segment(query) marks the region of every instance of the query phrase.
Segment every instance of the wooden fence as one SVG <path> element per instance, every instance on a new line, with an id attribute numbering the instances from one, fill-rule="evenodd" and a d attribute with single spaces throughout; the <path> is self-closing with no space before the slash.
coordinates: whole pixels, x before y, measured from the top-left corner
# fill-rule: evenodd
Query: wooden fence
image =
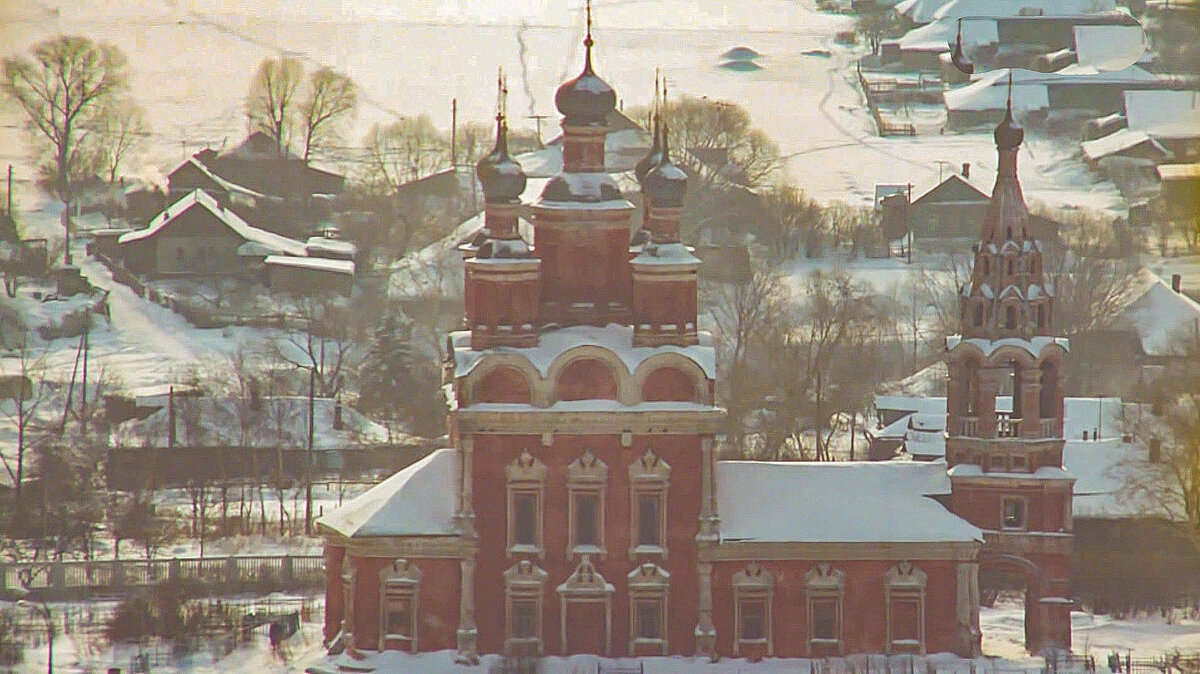
<path id="1" fill-rule="evenodd" d="M 100 597 L 118 597 L 144 590 L 164 581 L 188 581 L 196 583 L 211 595 L 221 595 L 252 591 L 263 594 L 276 591 L 287 591 L 323 587 L 325 580 L 324 561 L 321 555 L 285 555 L 281 556 L 242 556 L 137 560 L 67 561 L 40 563 L 0 563 L 0 597 L 23 587 L 36 599 L 60 601 Z"/>

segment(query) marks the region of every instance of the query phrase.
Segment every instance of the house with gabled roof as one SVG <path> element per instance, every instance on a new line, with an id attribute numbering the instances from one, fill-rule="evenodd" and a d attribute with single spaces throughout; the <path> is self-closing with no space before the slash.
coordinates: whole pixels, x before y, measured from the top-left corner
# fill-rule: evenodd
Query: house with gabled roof
<path id="1" fill-rule="evenodd" d="M 910 216 L 913 229 L 917 237 L 972 236 L 977 228 L 976 224 L 985 215 L 991 196 L 958 173 L 952 173 L 940 183 L 914 200 L 910 207 Z"/>

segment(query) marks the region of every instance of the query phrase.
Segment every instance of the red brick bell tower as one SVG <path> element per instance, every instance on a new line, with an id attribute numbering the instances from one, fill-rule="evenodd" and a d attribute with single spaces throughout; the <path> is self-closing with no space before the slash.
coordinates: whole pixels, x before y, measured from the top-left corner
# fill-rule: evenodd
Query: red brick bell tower
<path id="1" fill-rule="evenodd" d="M 1045 278 L 1041 243 L 1028 233 L 1028 214 L 1017 175 L 1017 157 L 1024 133 L 1011 114 L 1011 81 L 1007 114 L 994 132 L 999 158 L 998 174 L 979 240 L 974 247 L 974 267 L 960 295 L 961 335 L 948 338 L 948 409 L 946 451 L 952 490 L 951 510 L 985 532 L 979 572 L 986 578 L 1020 578 L 1026 589 L 1026 646 L 1032 653 L 1071 647 L 1070 576 L 1073 477 L 1063 469 L 1063 362 L 1067 354 L 1067 340 L 1052 336 L 1053 286 Z M 979 634 L 962 634 L 965 650 L 978 651 Z"/>

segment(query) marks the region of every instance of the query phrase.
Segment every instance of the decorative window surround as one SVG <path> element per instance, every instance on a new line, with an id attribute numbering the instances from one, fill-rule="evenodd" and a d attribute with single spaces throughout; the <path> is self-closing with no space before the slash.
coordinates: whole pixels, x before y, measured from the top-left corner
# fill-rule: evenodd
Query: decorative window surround
<path id="1" fill-rule="evenodd" d="M 820 646 L 835 647 L 839 654 L 844 654 L 843 603 L 845 591 L 845 576 L 843 572 L 833 568 L 827 563 L 821 563 L 806 573 L 807 623 L 808 627 L 810 652 Z M 833 616 L 832 631 L 818 635 L 814 621 L 814 617 L 821 609 L 814 610 L 818 604 L 824 606 L 832 604 Z"/>
<path id="2" fill-rule="evenodd" d="M 505 613 L 505 653 L 511 655 L 540 656 L 544 651 L 544 644 L 542 639 L 543 599 L 544 587 L 548 578 L 548 573 L 528 560 L 521 560 L 504 573 L 506 598 Z M 518 624 L 518 621 L 528 620 L 529 616 L 519 615 L 524 608 L 532 605 L 532 630 L 525 629 L 529 626 Z"/>
<path id="3" fill-rule="evenodd" d="M 742 646 L 765 644 L 768 657 L 773 657 L 773 576 L 753 560 L 746 567 L 733 575 L 735 634 L 733 649 L 733 657 L 739 657 Z M 761 607 L 761 616 L 750 615 L 755 606 Z M 760 624 L 753 626 L 748 624 L 748 620 L 761 620 Z"/>
<path id="4" fill-rule="evenodd" d="M 634 559 L 640 556 L 657 556 L 664 560 L 667 556 L 666 534 L 667 530 L 667 496 L 669 484 L 670 465 L 648 449 L 644 455 L 629 465 L 631 503 L 630 501 L 631 524 L 629 558 Z M 656 535 L 654 542 L 643 540 L 642 531 L 642 497 L 657 499 L 657 527 L 651 527 Z"/>
<path id="5" fill-rule="evenodd" d="M 602 560 L 605 554 L 605 487 L 607 479 L 607 465 L 586 449 L 581 456 L 567 466 L 568 506 L 568 536 L 570 554 L 596 555 Z M 580 514 L 580 502 L 584 499 L 593 499 L 593 512 L 594 540 L 590 542 L 580 542 L 579 520 Z"/>
<path id="6" fill-rule="evenodd" d="M 567 611 L 569 603 L 603 603 L 605 614 L 605 653 L 600 654 L 606 656 L 611 653 L 612 615 L 611 601 L 615 588 L 600 575 L 591 562 L 589 556 L 584 554 L 580 563 L 568 579 L 557 587 L 557 591 L 560 596 L 560 643 L 563 656 L 568 653 Z"/>
<path id="7" fill-rule="evenodd" d="M 885 574 L 886 615 L 886 636 L 889 653 L 902 652 L 910 652 L 914 649 L 921 655 L 926 653 L 925 618 L 925 597 L 927 577 L 926 573 L 915 567 L 909 561 L 902 561 Z M 917 631 L 916 640 L 909 637 L 897 638 L 894 623 L 893 607 L 902 603 L 915 603 L 917 623 Z"/>
<path id="8" fill-rule="evenodd" d="M 1028 531 L 1028 518 L 1029 512 L 1027 498 L 1018 496 L 1006 496 L 1001 499 L 1001 509 L 1000 518 L 1001 530 L 1008 531 Z"/>
<path id="9" fill-rule="evenodd" d="M 526 554 L 544 557 L 544 512 L 545 508 L 544 487 L 548 468 L 526 448 L 519 457 L 506 467 L 507 489 L 507 552 L 510 557 L 520 554 Z M 533 541 L 519 541 L 517 533 L 518 523 L 518 502 L 521 497 L 533 497 L 535 501 L 535 517 Z"/>
<path id="10" fill-rule="evenodd" d="M 629 654 L 634 655 L 638 646 L 646 645 L 661 648 L 661 654 L 665 656 L 668 652 L 667 627 L 669 615 L 669 584 L 670 574 L 658 565 L 647 561 L 634 569 L 627 577 L 630 602 Z M 657 636 L 651 636 L 646 633 L 641 610 L 657 610 Z"/>
<path id="11" fill-rule="evenodd" d="M 399 642 L 403 650 L 408 650 L 413 653 L 417 652 L 419 616 L 419 586 L 421 578 L 421 571 L 406 559 L 396 559 L 393 564 L 382 569 L 379 574 L 380 586 L 380 608 L 378 650 L 383 652 L 391 642 Z"/>

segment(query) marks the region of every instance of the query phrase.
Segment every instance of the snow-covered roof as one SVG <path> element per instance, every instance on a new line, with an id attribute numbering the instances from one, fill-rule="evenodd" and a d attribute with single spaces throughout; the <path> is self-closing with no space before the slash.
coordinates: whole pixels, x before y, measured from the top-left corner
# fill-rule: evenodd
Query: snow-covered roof
<path id="1" fill-rule="evenodd" d="M 1093 162 L 1134 148 L 1145 144 L 1164 157 L 1171 156 L 1169 151 L 1144 131 L 1127 128 L 1122 128 L 1106 136 L 1081 143 L 1082 154 L 1086 160 Z"/>
<path id="2" fill-rule="evenodd" d="M 1103 71 L 1119 71 L 1139 62 L 1146 50 L 1146 37 L 1141 25 L 1077 25 L 1073 27 L 1076 56 L 1076 61 L 1079 65 L 1094 67 Z"/>
<path id="3" fill-rule="evenodd" d="M 950 0 L 905 0 L 895 5 L 893 9 L 896 13 L 907 17 L 916 24 L 925 24 L 933 21 L 935 13 L 943 6 L 952 1 Z"/>
<path id="4" fill-rule="evenodd" d="M 196 207 L 204 208 L 237 235 L 249 242 L 253 242 L 279 254 L 298 256 L 307 256 L 303 243 L 250 225 L 231 210 L 222 207 L 216 199 L 201 189 L 196 189 L 174 202 L 152 220 L 146 228 L 124 234 L 118 240 L 119 245 L 146 239 L 153 236 L 189 210 Z"/>
<path id="5" fill-rule="evenodd" d="M 929 497 L 950 492 L 944 462 L 781 462 L 727 461 L 716 464 L 722 541 L 887 543 L 892 542 L 969 542 L 982 540 L 982 532 Z"/>
<path id="6" fill-rule="evenodd" d="M 192 155 L 179 168 L 190 166 L 201 172 L 205 176 L 226 191 L 233 193 L 239 193 L 255 200 L 265 200 L 277 202 L 281 202 L 282 198 L 277 196 L 264 194 L 260 192 L 231 181 L 218 175 L 196 157 Z"/>
<path id="7" fill-rule="evenodd" d="M 1139 449 L 1134 445 L 1115 438 L 1096 442 L 1071 441 L 1065 444 L 1063 456 L 1064 465 L 1076 478 L 1072 508 L 1075 517 L 1106 518 L 1118 518 L 1138 516 L 1147 513 L 1150 509 L 1133 497 L 1127 485 Z"/>
<path id="8" fill-rule="evenodd" d="M 631 264 L 637 266 L 660 266 L 664 267 L 683 266 L 693 266 L 698 265 L 702 262 L 694 255 L 692 249 L 683 243 L 676 242 L 667 244 L 657 244 L 651 243 L 644 246 L 639 254 L 631 260 Z"/>
<path id="9" fill-rule="evenodd" d="M 1145 132 L 1157 137 L 1200 137 L 1200 91 L 1190 90 L 1128 90 L 1123 93 L 1128 128 Z"/>
<path id="10" fill-rule="evenodd" d="M 238 447 L 242 446 L 306 448 L 309 413 L 307 396 L 262 397 L 260 410 L 251 409 L 251 400 L 234 397 L 201 397 L 180 395 L 176 392 L 175 401 L 176 447 Z M 387 428 L 368 419 L 353 408 L 342 405 L 342 429 L 334 429 L 336 401 L 329 398 L 316 398 L 313 402 L 313 448 L 317 451 L 346 449 L 357 446 L 379 445 L 403 442 L 408 436 L 389 432 Z M 159 395 L 146 399 L 139 397 L 139 404 L 161 407 L 143 419 L 126 421 L 113 429 L 113 446 L 153 447 L 164 448 L 168 446 L 171 414 L 166 397 Z"/>
<path id="11" fill-rule="evenodd" d="M 457 449 L 443 448 L 408 466 L 319 520 L 318 525 L 325 530 L 349 538 L 392 536 L 405 536 L 456 535 L 453 519 L 456 503 Z"/>
<path id="12" fill-rule="evenodd" d="M 880 410 L 895 410 L 924 413 L 939 414 L 945 415 L 946 406 L 945 397 L 934 397 L 899 395 L 877 395 L 875 399 L 876 408 Z"/>
<path id="13" fill-rule="evenodd" d="M 982 338 L 968 338 L 964 339 L 958 335 L 953 335 L 946 338 L 947 348 L 953 348 L 960 343 L 966 343 L 974 346 L 980 350 L 985 357 L 1004 347 L 1015 347 L 1026 351 L 1035 357 L 1039 357 L 1044 350 L 1051 345 L 1055 345 L 1069 351 L 1069 340 L 1063 337 L 1035 336 L 1028 339 L 1011 337 L 994 340 Z"/>
<path id="14" fill-rule="evenodd" d="M 1187 180 L 1195 180 L 1200 179 L 1200 163 L 1191 163 L 1189 164 L 1162 164 L 1156 167 L 1159 178 L 1164 181 Z"/>
<path id="15" fill-rule="evenodd" d="M 910 30 L 896 41 L 902 50 L 920 51 L 949 52 L 957 33 L 957 22 L 953 19 L 944 19 Z M 999 39 L 996 21 L 979 20 L 977 21 L 964 21 L 962 27 L 964 45 L 996 44 Z"/>
<path id="16" fill-rule="evenodd" d="M 1085 66 L 1075 63 L 1055 73 L 1042 73 L 1021 69 L 997 69 L 978 76 L 968 85 L 945 92 L 943 96 L 948 110 L 1003 110 L 1006 104 L 1008 77 L 1011 72 L 1013 81 L 1013 107 L 1016 112 L 1049 108 L 1048 87 L 1069 84 L 1097 85 L 1102 84 L 1120 85 L 1150 82 L 1160 78 L 1136 65 L 1113 71 L 1100 70 L 1093 66 Z"/>
<path id="17" fill-rule="evenodd" d="M 1017 16 L 1034 10 L 1048 16 L 1067 16 L 1115 10 L 1115 0 L 952 0 L 943 5 L 932 14 L 935 20 L 957 19 L 961 17 L 1000 17 Z M 970 21 L 964 21 L 964 26 Z"/>
<path id="18" fill-rule="evenodd" d="M 334 258 L 352 260 L 357 254 L 357 246 L 351 241 L 331 238 L 324 236 L 314 236 L 307 239 L 304 246 L 310 256 L 315 257 Z"/>
<path id="19" fill-rule="evenodd" d="M 472 350 L 469 330 L 452 333 L 456 365 L 456 376 L 465 376 L 488 354 L 503 353 L 520 355 L 527 359 L 543 376 L 547 374 L 551 365 L 563 354 L 570 350 L 585 346 L 598 346 L 611 352 L 621 359 L 631 375 L 641 363 L 650 357 L 668 352 L 680 354 L 695 362 L 710 379 L 716 376 L 716 363 L 711 334 L 701 331 L 698 345 L 680 347 L 668 345 L 655 347 L 636 347 L 632 345 L 633 327 L 609 323 L 606 327 L 586 326 L 574 326 L 546 331 L 540 334 L 538 343 L 535 347 L 521 348 L 504 346 L 481 350 Z"/>
<path id="20" fill-rule="evenodd" d="M 1132 329 L 1138 334 L 1144 354 L 1154 356 L 1167 356 L 1180 355 L 1187 339 L 1200 337 L 1200 304 L 1186 295 L 1172 290 L 1169 284 L 1147 272 L 1148 276 L 1153 279 L 1142 293 L 1120 312 L 1114 322 L 1118 326 Z"/>
<path id="21" fill-rule="evenodd" d="M 1007 81 L 1009 69 L 998 69 L 984 74 L 965 86 L 945 92 L 943 96 L 947 110 L 1004 110 L 1007 98 Z M 1019 112 L 1049 108 L 1048 90 L 1042 79 L 1046 75 L 1039 73 L 1031 73 L 1023 69 L 1013 71 L 1013 81 L 1012 98 L 1014 111 Z"/>
<path id="22" fill-rule="evenodd" d="M 355 272 L 355 264 L 354 260 L 337 259 L 321 257 L 296 257 L 276 255 L 269 255 L 264 260 L 264 264 L 270 266 L 285 267 L 340 274 L 353 276 Z"/>

